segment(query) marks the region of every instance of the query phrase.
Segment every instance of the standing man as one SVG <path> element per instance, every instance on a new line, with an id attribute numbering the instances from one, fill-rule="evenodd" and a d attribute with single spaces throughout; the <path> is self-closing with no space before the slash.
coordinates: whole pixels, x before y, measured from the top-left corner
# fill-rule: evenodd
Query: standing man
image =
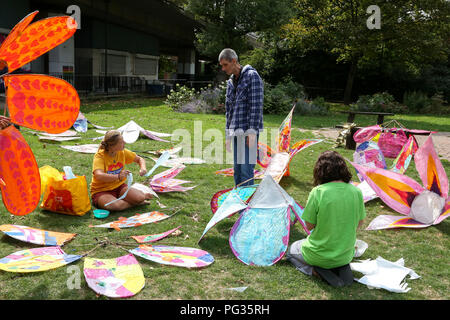
<path id="1" fill-rule="evenodd" d="M 226 100 L 226 146 L 227 152 L 231 152 L 231 142 L 233 139 L 234 159 L 234 175 L 235 185 L 241 184 L 242 186 L 254 184 L 254 169 L 257 158 L 257 145 L 259 136 L 259 132 L 263 130 L 263 82 L 257 71 L 250 65 L 241 66 L 238 61 L 238 57 L 235 51 L 229 48 L 225 48 L 221 52 L 218 59 L 223 71 L 232 77 L 227 81 Z"/>

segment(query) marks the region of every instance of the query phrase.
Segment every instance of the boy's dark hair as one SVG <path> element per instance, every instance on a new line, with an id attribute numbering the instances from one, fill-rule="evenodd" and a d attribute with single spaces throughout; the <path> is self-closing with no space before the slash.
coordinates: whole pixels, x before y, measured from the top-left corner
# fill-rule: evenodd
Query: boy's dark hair
<path id="1" fill-rule="evenodd" d="M 347 183 L 351 181 L 352 175 L 349 170 L 344 159 L 338 152 L 334 151 L 324 151 L 319 157 L 315 165 L 313 173 L 315 186 L 323 184 L 329 182 L 337 180 L 341 180 Z"/>

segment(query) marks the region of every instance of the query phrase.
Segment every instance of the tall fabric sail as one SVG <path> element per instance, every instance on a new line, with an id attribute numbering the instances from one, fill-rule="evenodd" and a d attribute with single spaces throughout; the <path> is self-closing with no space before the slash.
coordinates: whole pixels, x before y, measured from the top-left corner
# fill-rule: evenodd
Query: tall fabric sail
<path id="1" fill-rule="evenodd" d="M 14 215 L 26 215 L 33 211 L 38 205 L 40 200 L 41 189 L 39 169 L 33 153 L 31 149 L 19 131 L 14 126 L 10 126 L 5 129 L 0 131 L 0 177 L 4 182 L 4 184 L 0 183 L 0 187 L 2 194 L 2 199 L 8 211 Z"/>
<path id="2" fill-rule="evenodd" d="M 34 74 L 30 75 L 25 74 L 21 75 L 9 75 L 4 77 L 7 90 L 7 104 L 12 122 L 22 126 L 37 130 L 55 134 L 64 132 L 71 128 L 77 118 L 80 108 L 80 100 L 77 92 L 74 87 L 64 80 L 50 76 Z"/>

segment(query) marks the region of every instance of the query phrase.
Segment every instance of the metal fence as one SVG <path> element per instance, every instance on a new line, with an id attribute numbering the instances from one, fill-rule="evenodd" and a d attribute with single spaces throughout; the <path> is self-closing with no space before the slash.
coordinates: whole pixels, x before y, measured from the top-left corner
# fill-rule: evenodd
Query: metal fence
<path id="1" fill-rule="evenodd" d="M 52 73 L 49 75 L 63 79 L 73 85 L 80 96 L 111 95 L 144 93 L 151 96 L 160 97 L 165 96 L 170 93 L 170 89 L 175 89 L 177 84 L 181 86 L 185 85 L 190 88 L 194 88 L 197 90 L 210 84 L 213 85 L 213 81 L 185 79 L 175 79 L 147 80 L 143 77 L 135 76 L 101 76 L 56 73 Z"/>

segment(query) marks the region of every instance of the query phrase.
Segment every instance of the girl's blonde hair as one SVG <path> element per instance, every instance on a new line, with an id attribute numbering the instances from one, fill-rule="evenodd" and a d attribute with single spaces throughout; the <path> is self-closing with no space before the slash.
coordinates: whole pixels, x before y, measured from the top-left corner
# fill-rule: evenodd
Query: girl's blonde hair
<path id="1" fill-rule="evenodd" d="M 99 147 L 99 150 L 104 149 L 105 151 L 109 151 L 109 148 L 117 144 L 119 140 L 122 136 L 119 130 L 110 130 L 108 131 L 107 131 Z"/>

